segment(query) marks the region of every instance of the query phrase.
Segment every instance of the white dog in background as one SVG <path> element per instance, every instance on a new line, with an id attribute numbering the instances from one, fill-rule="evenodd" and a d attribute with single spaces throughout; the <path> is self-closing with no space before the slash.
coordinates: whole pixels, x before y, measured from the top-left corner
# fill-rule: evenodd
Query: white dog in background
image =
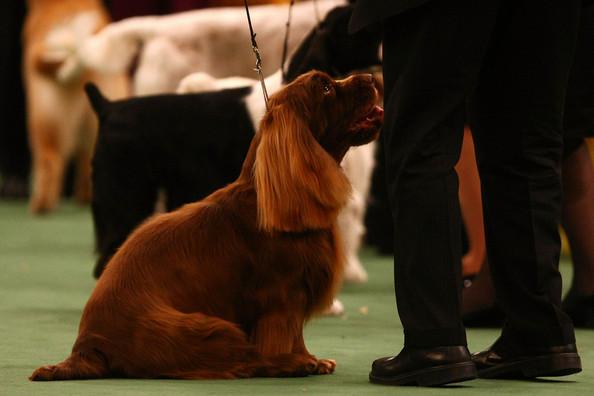
<path id="1" fill-rule="evenodd" d="M 196 10 L 165 16 L 134 17 L 111 24 L 87 42 L 81 51 L 82 60 L 90 68 L 106 72 L 121 73 L 129 70 L 134 60 L 139 60 L 134 75 L 133 90 L 135 95 L 142 95 L 173 92 L 182 78 L 190 73 L 201 71 L 218 78 L 232 76 L 253 77 L 254 58 L 251 48 L 246 14 L 244 7 L 228 7 Z M 285 26 L 288 14 L 288 4 L 250 6 L 250 14 L 263 61 L 263 71 L 265 76 L 275 72 L 280 66 L 282 56 Z M 315 5 L 311 0 L 297 3 L 293 6 L 288 48 L 290 54 L 317 23 L 316 12 L 321 19 L 334 7 L 345 4 L 346 0 L 318 0 Z"/>

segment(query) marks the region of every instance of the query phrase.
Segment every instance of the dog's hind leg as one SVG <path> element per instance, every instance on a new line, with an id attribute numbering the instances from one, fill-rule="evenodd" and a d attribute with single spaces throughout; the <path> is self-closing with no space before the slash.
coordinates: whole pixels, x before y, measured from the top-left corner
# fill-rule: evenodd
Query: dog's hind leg
<path id="1" fill-rule="evenodd" d="M 30 141 L 32 150 L 33 162 L 33 189 L 30 204 L 30 209 L 32 213 L 39 214 L 48 212 L 55 208 L 59 201 L 62 190 L 63 178 L 65 166 L 65 160 L 64 155 L 61 149 L 58 126 L 50 120 L 39 121 L 35 120 L 30 126 Z"/>
<path id="2" fill-rule="evenodd" d="M 128 377 L 154 378 L 215 379 L 253 377 L 260 363 L 260 359 L 255 347 L 249 343 L 246 333 L 236 324 L 219 318 L 199 313 L 186 314 L 169 308 L 160 309 L 156 308 L 144 320 L 143 327 L 136 331 L 137 344 L 146 346 L 142 353 L 142 358 L 129 367 L 121 370 Z"/>
<path id="3" fill-rule="evenodd" d="M 30 208 L 33 213 L 42 213 L 49 212 L 57 206 L 62 192 L 65 167 L 72 155 L 79 139 L 77 126 L 81 119 L 81 108 L 84 104 L 80 99 L 80 95 L 74 95 L 68 90 L 52 81 L 48 81 L 38 77 L 34 77 L 28 81 L 28 93 L 27 102 L 29 137 L 33 160 L 33 191 L 30 202 Z"/>
<path id="4" fill-rule="evenodd" d="M 247 335 L 237 324 L 218 318 L 199 313 L 186 314 L 170 309 L 154 309 L 146 320 L 145 325 L 150 331 L 136 331 L 136 337 L 139 344 L 151 346 L 143 353 L 142 359 L 128 371 L 124 370 L 126 376 L 152 378 L 214 379 L 235 378 L 245 378 L 258 376 L 273 377 L 305 376 L 311 374 L 321 374 L 333 371 L 334 365 L 330 362 L 331 367 L 325 369 L 326 361 L 320 361 L 305 351 L 283 353 L 272 356 L 263 355 L 257 346 L 249 341 Z"/>

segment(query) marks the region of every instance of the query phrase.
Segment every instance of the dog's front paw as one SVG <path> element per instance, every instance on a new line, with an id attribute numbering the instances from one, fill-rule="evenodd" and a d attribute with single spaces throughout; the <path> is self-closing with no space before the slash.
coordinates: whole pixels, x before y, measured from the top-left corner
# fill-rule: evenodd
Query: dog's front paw
<path id="1" fill-rule="evenodd" d="M 332 359 L 321 359 L 317 361 L 317 365 L 316 370 L 311 374 L 319 375 L 332 374 L 334 371 L 336 367 L 336 361 Z"/>
<path id="2" fill-rule="evenodd" d="M 339 316 L 343 314 L 344 314 L 345 308 L 344 310 L 344 305 L 339 300 L 335 298 L 332 303 L 331 306 L 326 309 L 323 313 L 323 315 L 332 316 Z"/>

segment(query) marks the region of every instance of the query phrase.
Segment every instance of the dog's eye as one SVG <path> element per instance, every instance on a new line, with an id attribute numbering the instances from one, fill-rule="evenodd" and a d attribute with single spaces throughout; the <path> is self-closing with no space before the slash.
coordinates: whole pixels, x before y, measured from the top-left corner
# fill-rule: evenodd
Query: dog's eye
<path id="1" fill-rule="evenodd" d="M 325 95 L 329 94 L 331 92 L 332 88 L 332 86 L 328 83 L 324 83 L 323 87 L 323 91 Z"/>

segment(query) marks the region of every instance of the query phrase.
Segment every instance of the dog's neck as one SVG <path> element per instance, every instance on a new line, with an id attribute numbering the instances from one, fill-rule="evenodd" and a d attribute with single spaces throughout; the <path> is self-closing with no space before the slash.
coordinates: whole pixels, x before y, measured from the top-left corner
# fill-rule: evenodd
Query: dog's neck
<path id="1" fill-rule="evenodd" d="M 266 112 L 266 106 L 260 81 L 256 81 L 252 86 L 252 91 L 245 99 L 245 104 L 247 108 L 255 131 L 257 131 L 260 122 Z M 271 96 L 282 88 L 282 73 L 280 69 L 279 70 L 265 79 L 265 83 L 268 94 Z"/>

